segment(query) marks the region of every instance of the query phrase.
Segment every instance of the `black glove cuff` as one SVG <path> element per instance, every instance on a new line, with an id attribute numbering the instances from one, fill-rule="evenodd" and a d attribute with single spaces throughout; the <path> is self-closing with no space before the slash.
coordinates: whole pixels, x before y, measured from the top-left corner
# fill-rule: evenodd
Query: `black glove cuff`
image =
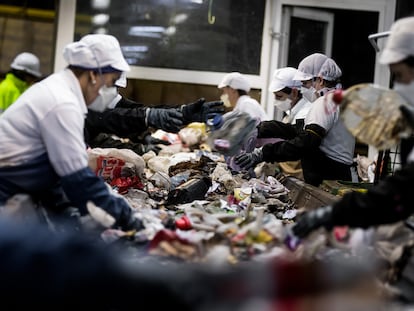
<path id="1" fill-rule="evenodd" d="M 120 227 L 122 230 L 127 231 L 134 230 L 139 231 L 145 228 L 144 224 L 143 224 L 142 220 L 139 219 L 133 216 L 131 216 L 127 222 L 121 223 L 117 223 L 116 226 Z"/>
<path id="2" fill-rule="evenodd" d="M 183 117 L 183 123 L 186 124 L 187 124 L 191 123 L 193 118 L 191 113 L 189 107 L 186 106 L 188 105 L 182 105 L 178 108 L 181 113 L 182 111 Z M 187 104 L 190 105 L 192 104 Z"/>

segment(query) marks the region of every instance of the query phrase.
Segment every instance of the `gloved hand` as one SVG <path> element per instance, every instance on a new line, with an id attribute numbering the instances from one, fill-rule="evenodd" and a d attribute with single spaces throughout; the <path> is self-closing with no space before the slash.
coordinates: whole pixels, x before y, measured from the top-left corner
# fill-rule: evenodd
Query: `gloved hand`
<path id="1" fill-rule="evenodd" d="M 293 233 L 299 238 L 303 238 L 310 234 L 313 231 L 321 227 L 325 228 L 330 231 L 334 225 L 332 221 L 332 206 L 325 206 L 305 213 L 301 216 L 299 218 L 292 228 Z"/>
<path id="2" fill-rule="evenodd" d="M 235 157 L 235 163 L 242 168 L 248 170 L 253 167 L 262 162 L 263 162 L 263 156 L 262 149 L 260 148 L 255 148 L 253 152 L 249 153 L 242 154 Z"/>
<path id="3" fill-rule="evenodd" d="M 160 144 L 165 145 L 169 145 L 172 144 L 168 141 L 156 138 L 157 137 L 154 137 L 150 134 L 149 134 L 144 137 L 144 142 L 148 145 L 155 145 Z"/>
<path id="4" fill-rule="evenodd" d="M 142 155 L 148 152 L 152 151 L 156 154 L 158 155 L 162 148 L 156 145 L 150 144 L 143 144 L 142 147 L 142 151 L 141 155 Z"/>
<path id="5" fill-rule="evenodd" d="M 179 109 L 171 108 L 147 108 L 146 117 L 147 125 L 159 129 L 169 132 L 173 133 L 177 133 L 183 126 L 183 113 Z"/>
<path id="6" fill-rule="evenodd" d="M 121 230 L 126 231 L 133 231 L 131 230 L 139 231 L 145 228 L 145 227 L 142 221 L 138 218 L 131 215 L 131 216 L 128 221 L 120 225 Z"/>
<path id="7" fill-rule="evenodd" d="M 170 145 L 171 143 L 167 141 L 156 138 L 149 134 L 145 136 L 143 140 L 144 140 L 145 144 L 142 145 L 142 151 L 141 155 L 151 151 L 155 152 L 157 155 L 161 150 L 162 149 L 159 145 L 158 147 L 159 144 L 166 145 Z"/>
<path id="8" fill-rule="evenodd" d="M 206 122 L 208 118 L 212 118 L 215 114 L 220 113 L 224 113 L 224 109 L 223 102 L 219 101 L 205 102 L 205 98 L 199 98 L 196 102 L 184 105 L 183 104 L 180 108 L 183 114 L 183 120 L 186 125 L 192 122 Z"/>

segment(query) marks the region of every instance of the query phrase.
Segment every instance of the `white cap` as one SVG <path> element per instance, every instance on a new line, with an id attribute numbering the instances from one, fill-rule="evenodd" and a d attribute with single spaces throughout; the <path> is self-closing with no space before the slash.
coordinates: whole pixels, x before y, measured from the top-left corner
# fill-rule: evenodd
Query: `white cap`
<path id="1" fill-rule="evenodd" d="M 305 81 L 310 80 L 315 77 L 317 77 L 323 64 L 328 58 L 329 57 L 325 55 L 320 53 L 315 53 L 306 57 L 299 63 L 296 75 L 295 74 L 294 80 L 301 81 Z"/>
<path id="2" fill-rule="evenodd" d="M 414 56 L 414 17 L 405 17 L 407 18 L 402 18 L 394 22 L 390 29 L 390 34 L 385 45 L 385 47 L 379 59 L 380 63 L 387 65 L 399 62 L 410 56 Z"/>
<path id="3" fill-rule="evenodd" d="M 342 76 L 342 72 L 341 70 L 334 60 L 330 58 L 328 58 L 323 64 L 317 76 L 329 81 L 334 81 L 338 79 Z"/>
<path id="4" fill-rule="evenodd" d="M 285 68 L 276 69 L 274 72 L 272 80 L 269 87 L 269 91 L 272 92 L 277 92 L 285 88 L 286 87 L 293 88 L 297 88 L 301 86 L 301 82 L 293 79 L 297 71 L 297 69 L 292 67 L 283 67 Z"/>
<path id="5" fill-rule="evenodd" d="M 124 71 L 129 71 L 130 68 L 123 55 L 118 41 L 113 35 L 99 34 L 90 34 L 83 37 L 79 41 L 68 44 L 64 49 L 63 56 L 70 66 L 71 65 L 87 69 L 109 68 L 109 71 L 114 70 L 123 72 Z"/>
<path id="6" fill-rule="evenodd" d="M 222 80 L 218 86 L 218 88 L 230 87 L 237 90 L 242 90 L 246 92 L 249 92 L 251 87 L 249 82 L 246 77 L 245 77 L 241 74 L 238 72 L 232 72 L 224 76 Z"/>
<path id="7" fill-rule="evenodd" d="M 31 53 L 25 52 L 21 53 L 16 56 L 11 64 L 11 68 L 13 69 L 22 71 L 34 76 L 40 78 L 42 75 L 40 71 L 40 62 L 38 57 Z"/>

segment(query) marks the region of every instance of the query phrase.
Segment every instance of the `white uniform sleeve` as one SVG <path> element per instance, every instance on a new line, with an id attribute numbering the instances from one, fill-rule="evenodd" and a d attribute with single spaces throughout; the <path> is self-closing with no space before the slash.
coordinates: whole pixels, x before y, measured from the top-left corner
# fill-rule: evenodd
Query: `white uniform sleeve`
<path id="1" fill-rule="evenodd" d="M 88 156 L 86 150 L 86 145 L 84 139 L 84 123 L 85 117 L 81 112 L 70 105 L 60 105 L 48 112 L 44 119 L 40 124 L 42 136 L 52 165 L 59 176 L 65 176 L 73 173 L 88 166 Z"/>

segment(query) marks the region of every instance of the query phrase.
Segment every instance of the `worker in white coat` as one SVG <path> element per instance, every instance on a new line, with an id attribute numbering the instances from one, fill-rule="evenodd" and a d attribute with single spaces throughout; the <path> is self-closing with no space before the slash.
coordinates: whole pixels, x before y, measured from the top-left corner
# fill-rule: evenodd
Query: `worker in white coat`
<path id="1" fill-rule="evenodd" d="M 302 96 L 301 89 L 302 82 L 293 79 L 297 73 L 297 69 L 292 67 L 283 67 L 275 70 L 268 91 L 274 94 L 274 104 L 277 109 L 284 112 L 285 115 L 281 121 L 274 120 L 261 122 L 260 127 L 260 137 L 266 137 L 270 136 L 279 139 L 272 141 L 268 138 L 259 138 L 257 140 L 272 143 L 280 140 L 289 139 L 297 135 L 297 131 L 303 130 L 305 118 L 311 107 L 312 103 Z M 292 176 L 303 179 L 301 163 L 298 159 L 297 161 L 287 161 L 278 163 L 279 168 L 285 175 Z"/>
<path id="2" fill-rule="evenodd" d="M 232 72 L 225 75 L 222 79 L 218 86 L 218 87 L 222 92 L 221 99 L 226 107 L 232 108 L 233 111 L 239 111 L 248 113 L 251 117 L 256 119 L 260 121 L 269 120 L 269 118 L 263 108 L 257 100 L 248 95 L 251 89 L 251 85 L 249 81 L 245 76 L 238 72 Z"/>
<path id="3" fill-rule="evenodd" d="M 133 216 L 132 210 L 123 197 L 111 194 L 110 190 L 103 180 L 88 167 L 88 157 L 84 137 L 84 127 L 85 117 L 88 109 L 101 111 L 106 107 L 101 107 L 106 101 L 100 99 L 117 92 L 115 82 L 119 79 L 122 73 L 130 69 L 122 54 L 118 40 L 110 35 L 94 34 L 85 36 L 79 41 L 68 44 L 64 49 L 63 55 L 69 66 L 37 83 L 23 93 L 11 107 L 5 111 L 0 120 L 0 205 L 5 204 L 8 199 L 17 193 L 27 193 L 48 207 L 69 206 L 78 208 L 82 215 L 87 213 L 86 205 L 89 200 L 113 217 L 115 221 L 114 226 L 125 230 L 142 228 L 142 222 Z"/>
<path id="4" fill-rule="evenodd" d="M 355 145 L 355 139 L 345 127 L 339 116 L 339 106 L 332 101 L 333 92 L 328 92 L 314 101 L 305 119 L 305 125 L 304 130 L 293 133 L 289 133 L 290 138 L 273 144 L 268 144 L 260 148 L 256 148 L 253 152 L 240 155 L 234 160 L 238 165 L 246 169 L 256 166 L 259 162 L 280 162 L 301 160 L 302 168 L 305 182 L 315 186 L 319 186 L 323 180 L 334 180 L 357 181 L 357 177 L 353 161 Z M 326 87 L 325 82 L 330 77 L 334 82 L 340 77 L 336 76 L 341 72 L 339 68 L 333 60 L 327 59 L 320 71 L 319 82 L 315 84 L 317 92 Z M 272 137 L 268 130 L 260 124 L 258 127 L 258 137 Z"/>
<path id="5" fill-rule="evenodd" d="M 275 70 L 271 83 L 269 87 L 269 92 L 273 93 L 275 99 L 274 104 L 276 108 L 284 112 L 285 115 L 281 122 L 294 125 L 297 124 L 303 127 L 305 118 L 311 106 L 311 102 L 304 98 L 300 90 L 302 83 L 293 79 L 297 72 L 297 69 L 292 67 L 283 67 Z"/>
<path id="6" fill-rule="evenodd" d="M 218 88 L 222 91 L 221 100 L 225 106 L 232 109 L 232 112 L 241 112 L 246 113 L 259 124 L 262 121 L 269 120 L 269 118 L 259 102 L 250 96 L 248 94 L 251 88 L 251 84 L 247 78 L 239 72 L 233 72 L 226 74 L 218 85 Z M 257 130 L 255 130 L 249 134 L 239 152 L 242 153 L 253 151 L 257 144 Z M 229 167 L 235 172 L 240 171 L 240 167 L 234 163 L 235 156 L 226 157 L 226 161 Z"/>

